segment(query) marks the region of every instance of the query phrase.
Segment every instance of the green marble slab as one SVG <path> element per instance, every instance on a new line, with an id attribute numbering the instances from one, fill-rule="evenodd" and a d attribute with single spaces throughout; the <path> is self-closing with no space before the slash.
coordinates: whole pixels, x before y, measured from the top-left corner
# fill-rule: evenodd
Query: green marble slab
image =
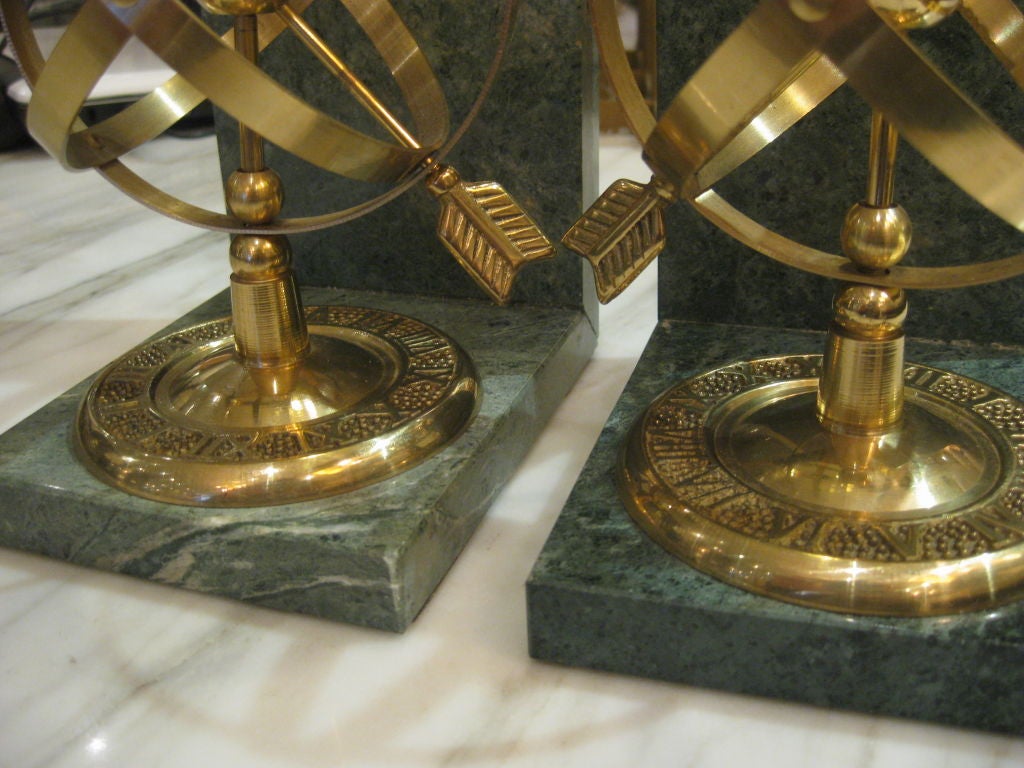
<path id="1" fill-rule="evenodd" d="M 502 67 L 480 112 L 446 160 L 468 181 L 499 181 L 555 244 L 596 195 L 596 71 L 583 0 L 520 0 Z M 292 237 L 296 271 L 302 285 L 343 286 L 356 289 L 477 298 L 483 294 L 435 236 L 439 205 L 420 184 L 389 204 L 348 224 Z M 463 121 L 481 88 L 495 52 L 503 3 L 472 0 L 391 0 L 433 66 L 449 103 L 453 129 Z M 261 54 L 261 67 L 300 97 L 345 123 L 376 137 L 389 138 L 336 79 L 292 35 L 282 35 Z M 386 190 L 386 186 L 352 182 L 322 171 L 268 144 L 266 162 L 282 176 L 286 192 L 283 216 L 307 215 L 356 205 Z M 333 0 L 316 0 L 304 15 L 399 119 L 411 125 L 400 93 L 380 59 L 341 5 Z M 523 268 L 516 281 L 511 301 L 546 306 L 581 306 L 586 279 L 578 257 L 558 245 L 555 257 Z M 231 117 L 216 114 L 223 174 L 230 174 L 239 164 L 237 130 Z M 407 259 L 395 243 L 417 243 L 417 259 Z"/>
<path id="2" fill-rule="evenodd" d="M 665 321 L 656 330 L 630 382 L 612 414 L 534 568 L 527 587 L 530 652 L 536 659 L 818 705 L 1009 733 L 1024 733 L 1024 605 L 1014 604 L 995 611 L 929 619 L 899 619 L 854 617 L 799 607 L 753 595 L 705 576 L 665 552 L 635 526 L 618 501 L 613 476 L 619 448 L 632 422 L 661 391 L 689 375 L 733 361 L 771 355 L 821 352 L 824 338 L 820 333 Z M 1016 346 L 908 342 L 908 357 L 985 381 L 1019 397 L 1024 394 L 1024 350 Z"/>
<path id="3" fill-rule="evenodd" d="M 843 87 L 794 127 L 715 186 L 728 201 L 764 225 L 808 245 L 839 254 L 839 236 L 846 211 L 865 194 L 871 110 L 849 85 Z M 830 323 L 833 281 L 787 268 L 751 250 L 720 231 L 683 203 L 666 210 L 667 248 L 659 258 L 659 315 L 666 318 L 822 330 Z M 913 223 L 913 245 L 904 263 L 919 266 L 963 263 L 1008 256 L 1022 250 L 1020 233 L 969 198 L 904 141 L 898 147 L 894 198 L 907 210 Z M 912 292 L 906 332 L 911 336 L 1024 344 L 1024 279 L 956 290 Z M 962 18 L 955 16 L 930 29 L 913 32 L 914 42 L 1013 138 L 1024 142 L 1024 122 L 1020 118 L 1022 96 L 1018 86 Z M 714 0 L 700 3 L 664 0 L 658 2 L 658 90 L 663 110 L 706 58 L 757 4 L 756 0 Z M 746 82 L 741 68 L 735 74 L 738 83 Z"/>
<path id="4" fill-rule="evenodd" d="M 427 462 L 384 482 L 328 499 L 273 507 L 242 509 L 196 509 L 148 501 L 123 494 L 94 479 L 71 456 L 69 432 L 85 383 L 77 386 L 0 437 L 0 545 L 187 589 L 235 598 L 263 606 L 401 632 L 420 611 L 465 544 L 490 503 L 573 384 L 592 353 L 596 336 L 591 323 L 580 310 L 551 307 L 497 308 L 485 302 L 317 288 L 303 291 L 306 305 L 342 304 L 373 307 L 411 315 L 444 331 L 468 352 L 478 369 L 483 395 L 479 412 L 463 436 Z M 225 293 L 182 320 L 180 326 L 230 313 Z"/>

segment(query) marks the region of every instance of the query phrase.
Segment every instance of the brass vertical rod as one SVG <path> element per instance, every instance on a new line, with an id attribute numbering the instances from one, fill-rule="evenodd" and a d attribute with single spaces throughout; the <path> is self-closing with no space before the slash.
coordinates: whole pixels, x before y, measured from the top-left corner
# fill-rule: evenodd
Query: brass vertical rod
<path id="1" fill-rule="evenodd" d="M 904 351 L 904 324 L 907 308 L 906 296 L 901 289 L 857 284 L 839 285 L 833 302 L 834 318 L 830 325 L 818 388 L 817 411 L 819 421 L 834 435 L 880 435 L 898 428 L 902 421 L 904 401 L 903 369 Z M 868 165 L 867 193 L 864 202 L 855 204 L 847 214 L 841 235 L 844 252 L 862 272 L 878 271 L 897 263 L 905 253 L 910 241 L 910 222 L 903 209 L 893 203 L 897 131 L 881 113 L 876 111 L 872 116 Z M 869 458 L 850 451 L 847 456 L 854 466 L 861 466 Z"/>
<path id="2" fill-rule="evenodd" d="M 306 23 L 303 17 L 286 4 L 281 4 L 275 9 L 277 14 L 316 57 L 337 76 L 342 80 L 360 103 L 391 133 L 393 137 L 409 149 L 420 149 L 421 145 L 415 138 L 369 89 L 329 47 L 313 28 Z"/>
<path id="3" fill-rule="evenodd" d="M 236 51 L 249 61 L 257 64 L 258 56 L 258 35 L 257 16 L 250 14 L 236 16 L 234 20 L 234 43 Z M 240 153 L 240 169 L 247 172 L 260 171 L 265 168 L 263 138 L 246 125 L 239 123 Z"/>
<path id="4" fill-rule="evenodd" d="M 289 243 L 285 236 L 247 234 L 243 232 L 232 237 L 230 249 L 232 315 L 237 356 L 264 397 L 276 397 L 291 390 L 298 367 L 309 351 L 309 336 L 295 279 Z M 229 210 L 246 225 L 265 224 L 277 218 L 283 202 L 283 190 L 279 176 L 265 165 L 263 137 L 240 122 L 240 169 L 230 175 L 226 185 L 226 200 Z M 258 63 L 258 19 L 253 13 L 235 16 L 234 29 L 235 46 L 238 53 L 254 64 Z"/>
<path id="5" fill-rule="evenodd" d="M 872 116 L 869 156 L 869 171 L 867 187 L 866 204 L 876 208 L 884 208 L 892 205 L 894 193 L 895 161 L 899 135 L 895 128 L 882 113 L 875 111 Z"/>

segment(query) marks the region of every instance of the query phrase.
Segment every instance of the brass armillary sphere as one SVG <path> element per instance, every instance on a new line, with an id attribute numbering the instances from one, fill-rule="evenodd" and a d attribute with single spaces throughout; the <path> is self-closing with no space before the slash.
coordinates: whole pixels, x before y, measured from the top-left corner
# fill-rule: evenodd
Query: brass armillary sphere
<path id="1" fill-rule="evenodd" d="M 1024 403 L 981 382 L 903 361 L 907 288 L 953 288 L 1004 279 L 1024 272 L 1024 253 L 982 263 L 926 268 L 899 264 L 911 243 L 910 216 L 893 200 L 897 135 L 901 135 L 972 198 L 1019 230 L 1024 228 L 1024 150 L 969 100 L 919 52 L 905 30 L 935 24 L 959 12 L 1022 86 L 1024 16 L 1011 0 L 763 0 L 704 63 L 657 118 L 646 107 L 628 68 L 609 0 L 591 0 L 591 12 L 606 69 L 655 175 L 648 185 L 619 180 L 562 239 L 593 264 L 603 299 L 615 297 L 664 246 L 661 208 L 681 197 L 724 232 L 786 265 L 840 280 L 824 355 L 746 360 L 689 378 L 664 392 L 637 421 L 621 452 L 620 494 L 631 516 L 659 543 L 691 565 L 726 582 L 779 599 L 828 610 L 868 614 L 929 615 L 981 609 L 1024 597 Z M 850 85 L 873 109 L 866 195 L 848 211 L 841 233 L 843 256 L 824 253 L 773 232 L 740 212 L 714 190 L 715 184 L 819 105 L 844 83 Z"/>
<path id="2" fill-rule="evenodd" d="M 517 271 L 529 262 L 552 255 L 552 247 L 522 209 L 495 183 L 468 184 L 440 160 L 469 124 L 491 84 L 506 43 L 516 2 L 505 2 L 494 59 L 479 96 L 459 129 L 451 136 L 446 96 L 416 39 L 388 0 L 340 0 L 386 64 L 406 103 L 414 128 L 405 127 L 302 17 L 310 0 L 202 0 L 206 11 L 234 16 L 233 29 L 221 38 L 178 0 L 86 0 L 49 58 L 44 62 L 28 22 L 23 0 L 0 0 L 5 29 L 33 94 L 26 119 L 34 138 L 69 169 L 94 168 L 132 197 L 162 213 L 201 227 L 230 232 L 232 318 L 191 327 L 142 344 L 103 370 L 82 402 L 74 437 L 78 457 L 100 478 L 133 494 L 171 503 L 219 506 L 260 506 L 320 497 L 375 482 L 427 458 L 461 433 L 478 407 L 479 387 L 471 361 L 451 338 L 414 318 L 362 307 L 303 307 L 295 282 L 287 234 L 332 226 L 362 215 L 424 181 L 443 207 L 437 232 L 448 249 L 495 302 L 507 303 Z M 169 196 L 128 169 L 119 158 L 159 134 L 206 97 L 240 122 L 240 168 L 226 182 L 227 213 L 205 210 Z M 286 31 L 295 35 L 384 128 L 385 139 L 365 134 L 310 106 L 265 74 L 257 64 L 260 51 Z M 279 218 L 284 194 L 280 178 L 264 161 L 263 138 L 308 162 L 352 180 L 389 183 L 388 191 L 348 209 L 300 218 Z M 78 114 L 92 89 L 129 38 L 137 37 L 178 73 L 175 77 L 119 114 L 93 125 L 84 125 Z"/>

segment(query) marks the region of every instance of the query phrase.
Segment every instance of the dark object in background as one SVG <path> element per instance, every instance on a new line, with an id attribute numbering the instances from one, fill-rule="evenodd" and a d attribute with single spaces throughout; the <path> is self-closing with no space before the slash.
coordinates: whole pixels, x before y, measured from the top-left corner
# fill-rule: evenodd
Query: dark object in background
<path id="1" fill-rule="evenodd" d="M 116 114 L 173 73 L 170 69 L 138 41 L 130 41 L 127 48 L 133 50 L 133 55 L 118 59 L 112 66 L 110 71 L 118 71 L 122 76 L 127 72 L 137 72 L 141 76 L 135 86 L 141 91 L 132 93 L 106 92 L 101 98 L 88 101 L 79 116 L 88 124 L 94 124 Z M 29 94 L 24 85 L 15 85 L 23 79 L 15 61 L 5 55 L 0 55 L 0 152 L 28 144 L 32 140 L 25 128 L 25 115 Z M 69 23 L 80 7 L 80 0 L 29 0 L 29 17 L 39 38 L 38 42 L 45 56 L 49 54 L 62 32 L 62 27 Z M 169 129 L 167 133 L 184 138 L 195 138 L 213 133 L 213 114 L 210 102 L 203 102 Z M 6 39 L 0 34 L 0 54 L 4 53 L 7 43 Z M 192 0 L 186 0 L 186 4 L 198 13 L 198 5 Z"/>
<path id="2" fill-rule="evenodd" d="M 4 151 L 28 144 L 30 140 L 24 126 L 19 106 L 9 99 L 6 92 L 9 85 L 21 79 L 21 74 L 16 65 L 13 61 L 4 57 L 0 57 L 0 151 Z"/>

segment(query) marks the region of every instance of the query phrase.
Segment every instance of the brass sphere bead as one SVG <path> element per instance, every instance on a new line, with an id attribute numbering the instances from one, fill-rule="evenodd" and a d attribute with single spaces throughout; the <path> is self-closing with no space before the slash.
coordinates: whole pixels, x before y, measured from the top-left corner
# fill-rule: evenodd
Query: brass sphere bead
<path id="1" fill-rule="evenodd" d="M 281 0 L 198 0 L 199 4 L 206 10 L 213 14 L 238 16 L 251 15 L 274 12 L 281 4 Z"/>
<path id="2" fill-rule="evenodd" d="M 837 291 L 833 302 L 834 322 L 852 335 L 864 337 L 890 337 L 901 332 L 907 312 L 907 301 L 905 292 L 901 288 L 873 286 L 849 283 L 841 286 Z"/>
<path id="3" fill-rule="evenodd" d="M 835 0 L 790 0 L 789 5 L 793 14 L 803 21 L 813 23 L 822 21 L 830 15 L 835 5 Z"/>
<path id="4" fill-rule="evenodd" d="M 225 193 L 228 208 L 234 215 L 247 224 L 264 224 L 273 221 L 280 213 L 283 203 L 283 185 L 277 173 L 269 169 L 259 171 L 249 172 L 239 170 L 232 173 L 226 182 Z"/>
<path id="5" fill-rule="evenodd" d="M 230 246 L 230 265 L 235 276 L 244 279 L 267 279 L 285 271 L 290 267 L 291 261 L 290 247 L 286 237 L 278 235 L 255 235 L 241 234 L 233 236 Z"/>
<path id="6" fill-rule="evenodd" d="M 961 5 L 961 0 L 871 0 L 871 5 L 878 11 L 889 15 L 895 24 L 904 29 L 932 27 L 958 11 Z"/>
<path id="7" fill-rule="evenodd" d="M 841 241 L 844 254 L 863 270 L 873 272 L 883 271 L 898 263 L 908 251 L 911 242 L 912 226 L 909 216 L 901 206 L 896 205 L 878 208 L 859 203 L 851 207 L 846 216 L 842 230 Z"/>

